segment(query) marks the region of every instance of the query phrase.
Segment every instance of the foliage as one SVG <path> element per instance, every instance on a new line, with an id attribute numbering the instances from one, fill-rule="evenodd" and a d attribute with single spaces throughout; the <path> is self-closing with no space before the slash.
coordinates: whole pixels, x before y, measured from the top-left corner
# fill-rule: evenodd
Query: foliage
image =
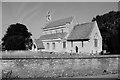
<path id="1" fill-rule="evenodd" d="M 31 36 L 33 35 L 29 32 L 28 31 L 28 30 L 25 25 L 18 23 L 14 24 L 11 24 L 8 28 L 6 32 L 6 33 L 2 39 L 2 49 L 5 50 L 26 50 L 31 48 L 32 44 L 32 40 L 30 36 Z"/>
<path id="2" fill-rule="evenodd" d="M 13 80 L 17 78 L 19 77 L 17 76 L 13 77 L 13 71 L 11 70 L 6 72 L 5 70 L 2 70 L 2 80 Z"/>
<path id="3" fill-rule="evenodd" d="M 120 23 L 120 11 L 110 11 L 110 12 L 103 15 L 97 15 L 94 19 L 93 17 L 92 21 L 97 21 L 99 29 L 100 29 L 101 34 L 103 38 L 103 49 L 107 50 L 108 51 L 112 54 L 118 54 L 120 51 L 120 25 L 119 27 Z"/>

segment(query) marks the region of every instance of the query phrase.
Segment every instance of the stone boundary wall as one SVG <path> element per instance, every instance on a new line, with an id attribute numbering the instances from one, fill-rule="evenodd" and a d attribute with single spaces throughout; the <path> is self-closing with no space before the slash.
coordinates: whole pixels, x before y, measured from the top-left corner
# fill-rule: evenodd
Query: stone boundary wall
<path id="1" fill-rule="evenodd" d="M 18 58 L 11 60 L 1 60 L 2 63 L 0 65 L 1 65 L 3 74 L 12 70 L 12 75 L 10 76 L 14 77 L 17 76 L 19 78 L 31 78 L 48 77 L 70 77 L 87 76 L 97 75 L 114 74 L 118 74 L 120 71 L 119 67 L 120 65 L 119 61 L 120 57 L 117 55 L 101 55 L 103 56 L 92 57 L 88 56 L 85 58 L 86 57 L 76 58 L 36 58 L 38 59 L 34 58 L 26 59 L 25 58 L 21 59 L 22 58 Z"/>

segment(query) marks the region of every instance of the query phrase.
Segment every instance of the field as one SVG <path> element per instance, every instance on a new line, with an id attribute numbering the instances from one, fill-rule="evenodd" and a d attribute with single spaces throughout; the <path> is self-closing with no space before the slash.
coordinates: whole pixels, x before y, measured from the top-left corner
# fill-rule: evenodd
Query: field
<path id="1" fill-rule="evenodd" d="M 12 53 L 3 54 L 2 57 L 3 61 L 2 59 L 0 65 L 2 72 L 2 77 L 8 77 L 15 78 L 13 77 L 22 78 L 39 78 L 44 77 L 61 78 L 67 77 L 71 78 L 78 77 L 95 76 L 104 75 L 119 74 L 119 61 L 118 61 L 120 57 L 116 55 L 101 55 L 103 56 L 95 55 L 90 55 L 92 56 L 77 54 L 60 54 L 52 53 L 52 54 L 45 52 L 47 53 L 33 52 L 35 53 L 31 52 L 31 53 L 27 52 L 26 54 L 23 52 L 15 53 L 16 52 Z M 6 75 L 11 72 L 12 73 L 8 76 L 6 76 Z M 8 58 L 10 59 L 8 60 L 4 60 Z M 20 53 L 23 55 L 18 54 Z M 29 55 L 27 54 L 29 53 Z"/>

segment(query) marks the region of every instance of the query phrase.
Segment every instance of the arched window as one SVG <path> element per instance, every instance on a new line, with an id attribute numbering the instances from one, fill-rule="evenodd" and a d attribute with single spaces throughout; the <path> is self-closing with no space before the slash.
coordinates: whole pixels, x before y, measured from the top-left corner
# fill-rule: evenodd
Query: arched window
<path id="1" fill-rule="evenodd" d="M 49 49 L 49 43 L 47 43 L 47 49 Z"/>
<path id="2" fill-rule="evenodd" d="M 98 47 L 98 39 L 94 39 L 94 46 L 97 47 Z"/>
<path id="3" fill-rule="evenodd" d="M 98 33 L 95 33 L 94 40 L 94 47 L 98 47 Z"/>
<path id="4" fill-rule="evenodd" d="M 62 28 L 62 32 L 63 34 L 63 30 Z"/>
<path id="5" fill-rule="evenodd" d="M 66 48 L 66 42 L 63 42 L 63 48 Z"/>
<path id="6" fill-rule="evenodd" d="M 53 44 L 53 49 L 55 49 L 55 43 L 51 43 Z"/>
<path id="7" fill-rule="evenodd" d="M 57 29 L 56 32 L 57 34 Z"/>

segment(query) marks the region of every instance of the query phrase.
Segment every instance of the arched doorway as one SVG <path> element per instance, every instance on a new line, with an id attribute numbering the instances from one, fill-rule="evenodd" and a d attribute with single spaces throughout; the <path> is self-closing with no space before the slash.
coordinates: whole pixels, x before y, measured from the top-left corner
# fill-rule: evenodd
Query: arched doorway
<path id="1" fill-rule="evenodd" d="M 76 48 L 76 53 L 78 53 L 78 47 L 76 45 L 75 50 Z"/>

